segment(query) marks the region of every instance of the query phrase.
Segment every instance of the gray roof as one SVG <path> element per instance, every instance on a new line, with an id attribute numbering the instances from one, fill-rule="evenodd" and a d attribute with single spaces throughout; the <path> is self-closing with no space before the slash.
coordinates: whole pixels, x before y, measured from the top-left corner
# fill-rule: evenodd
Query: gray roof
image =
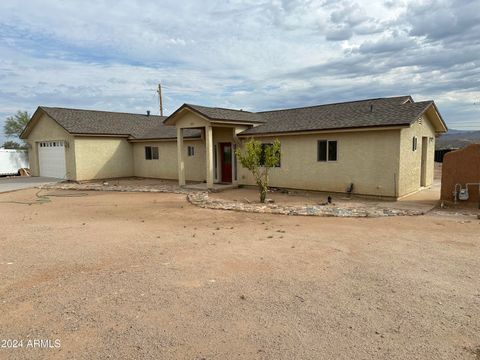
<path id="1" fill-rule="evenodd" d="M 214 107 L 209 107 L 197 105 L 189 104 L 184 104 L 179 110 L 184 107 L 189 108 L 201 114 L 211 120 L 223 121 L 234 122 L 257 123 L 263 123 L 266 121 L 259 114 L 247 111 Z M 173 117 L 176 112 L 171 115 Z"/>
<path id="2" fill-rule="evenodd" d="M 162 124 L 166 117 L 152 115 L 102 111 L 51 107 L 46 107 L 42 106 L 38 108 L 47 114 L 68 132 L 72 134 L 97 135 L 111 135 L 126 136 L 138 139 L 165 139 L 176 138 L 176 128 Z M 200 130 L 184 130 L 184 137 L 195 137 L 200 136 Z"/>
<path id="3" fill-rule="evenodd" d="M 210 107 L 189 104 L 185 104 L 168 118 L 173 118 L 181 109 L 186 108 L 199 113 L 211 120 L 217 121 L 240 122 L 250 123 L 257 126 L 252 127 L 240 133 L 239 136 L 243 136 L 280 133 L 327 130 L 395 126 L 408 126 L 418 119 L 431 105 L 435 106 L 433 101 L 414 102 L 410 96 L 398 96 L 400 97 L 379 98 L 306 107 L 268 111 L 256 112 Z"/>
<path id="4" fill-rule="evenodd" d="M 268 111 L 257 113 L 265 120 L 264 124 L 243 131 L 238 135 L 252 135 L 274 133 L 341 129 L 371 127 L 398 126 L 407 126 L 417 120 L 434 101 L 414 102 L 409 102 L 410 96 L 401 97 L 385 98 L 330 104 L 308 107 L 291 109 Z"/>
<path id="5" fill-rule="evenodd" d="M 397 126 L 408 126 L 418 119 L 424 112 L 432 106 L 437 110 L 433 101 L 414 102 L 410 96 L 381 98 L 289 109 L 257 112 L 185 104 L 168 117 L 152 115 L 61 108 L 53 107 L 40 107 L 34 115 L 41 111 L 45 112 L 67 131 L 73 134 L 123 136 L 138 140 L 143 139 L 176 139 L 176 127 L 164 124 L 183 109 L 187 108 L 213 121 L 235 122 L 256 125 L 240 133 L 239 136 L 250 136 L 266 134 L 327 130 L 361 128 Z M 198 129 L 184 129 L 184 137 L 200 137 L 202 132 Z M 26 137 L 31 129 L 28 124 L 21 136 Z M 446 128 L 445 124 L 440 116 L 440 120 Z"/>

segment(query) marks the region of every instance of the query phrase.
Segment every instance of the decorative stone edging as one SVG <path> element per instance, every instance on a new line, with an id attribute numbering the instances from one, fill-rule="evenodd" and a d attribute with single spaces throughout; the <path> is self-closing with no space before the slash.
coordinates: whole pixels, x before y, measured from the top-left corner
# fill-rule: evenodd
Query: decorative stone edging
<path id="1" fill-rule="evenodd" d="M 56 184 L 47 184 L 37 187 L 41 189 L 52 190 L 54 189 L 59 190 L 73 190 L 96 191 L 104 191 L 127 192 L 140 192 L 163 193 L 188 194 L 194 192 L 191 190 L 183 189 L 179 187 L 175 186 L 167 185 L 143 185 L 139 186 L 129 185 L 105 185 L 97 183 L 85 183 L 81 184 L 75 183 L 60 183 Z"/>
<path id="2" fill-rule="evenodd" d="M 374 206 L 341 207 L 333 205 L 289 205 L 250 203 L 245 203 L 209 198 L 208 192 L 189 189 L 184 189 L 177 186 L 165 185 L 143 185 L 139 186 L 129 185 L 106 185 L 98 183 L 85 183 L 81 184 L 73 183 L 61 183 L 59 184 L 48 184 L 39 186 L 40 189 L 53 190 L 73 190 L 96 191 L 135 192 L 166 193 L 185 194 L 189 202 L 194 205 L 202 208 L 258 213 L 278 214 L 296 216 L 344 217 L 378 217 L 401 216 L 414 216 L 423 215 L 424 211 L 385 208 Z"/>
<path id="3" fill-rule="evenodd" d="M 226 210 L 256 213 L 283 214 L 281 215 L 305 216 L 336 217 L 377 217 L 400 216 L 416 216 L 425 214 L 421 211 L 398 209 L 393 209 L 374 207 L 358 207 L 352 208 L 344 207 L 340 207 L 333 205 L 301 205 L 297 206 L 289 205 L 250 203 L 243 203 L 209 198 L 208 193 L 204 192 L 192 193 L 187 194 L 187 200 L 191 203 L 202 208 Z"/>

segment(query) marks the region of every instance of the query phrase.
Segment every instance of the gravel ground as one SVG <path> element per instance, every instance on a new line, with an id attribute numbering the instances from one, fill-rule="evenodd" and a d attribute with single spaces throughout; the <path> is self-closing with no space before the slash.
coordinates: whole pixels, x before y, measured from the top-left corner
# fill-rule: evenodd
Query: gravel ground
<path id="1" fill-rule="evenodd" d="M 0 348 L 0 359 L 354 359 L 480 359 L 480 221 L 473 217 L 436 215 L 365 219 L 297 217 L 206 210 L 190 205 L 181 194 L 124 193 L 89 192 L 84 194 L 58 191 L 41 204 L 26 205 L 35 197 L 36 189 L 0 195 L 0 339 L 23 339 L 24 347 L 15 349 Z M 26 347 L 28 339 L 60 340 L 60 347 L 47 349 Z"/>

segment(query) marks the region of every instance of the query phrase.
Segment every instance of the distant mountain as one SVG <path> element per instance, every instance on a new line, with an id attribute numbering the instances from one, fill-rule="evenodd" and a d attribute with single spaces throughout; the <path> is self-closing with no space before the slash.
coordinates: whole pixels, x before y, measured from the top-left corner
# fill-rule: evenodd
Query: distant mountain
<path id="1" fill-rule="evenodd" d="M 447 134 L 443 135 L 436 139 L 436 150 L 443 149 L 456 148 L 460 148 L 472 143 L 480 143 L 480 130 L 476 130 L 472 131 L 468 130 L 460 130 L 450 129 Z"/>

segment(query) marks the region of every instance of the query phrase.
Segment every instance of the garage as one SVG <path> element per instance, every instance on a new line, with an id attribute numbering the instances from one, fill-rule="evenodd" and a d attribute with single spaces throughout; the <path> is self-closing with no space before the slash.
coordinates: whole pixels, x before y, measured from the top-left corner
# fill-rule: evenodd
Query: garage
<path id="1" fill-rule="evenodd" d="M 47 177 L 62 178 L 60 179 L 66 178 L 65 144 L 64 141 L 46 141 L 38 143 L 38 148 L 39 170 L 40 176 Z"/>

